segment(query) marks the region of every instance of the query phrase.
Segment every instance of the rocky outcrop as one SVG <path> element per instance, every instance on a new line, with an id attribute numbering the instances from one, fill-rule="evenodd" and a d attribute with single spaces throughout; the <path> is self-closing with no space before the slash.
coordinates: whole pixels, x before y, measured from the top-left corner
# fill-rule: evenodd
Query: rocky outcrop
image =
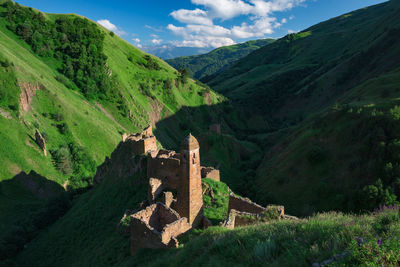
<path id="1" fill-rule="evenodd" d="M 46 142 L 42 135 L 41 134 L 38 129 L 36 129 L 35 134 L 35 140 L 36 144 L 40 147 L 44 154 L 44 156 L 47 156 L 46 146 Z"/>
<path id="2" fill-rule="evenodd" d="M 19 81 L 18 84 L 21 89 L 20 98 L 20 107 L 23 112 L 26 112 L 32 109 L 30 105 L 35 95 L 37 90 L 40 90 L 40 86 L 38 82 L 36 82 L 36 84 L 25 82 L 23 82 Z"/>

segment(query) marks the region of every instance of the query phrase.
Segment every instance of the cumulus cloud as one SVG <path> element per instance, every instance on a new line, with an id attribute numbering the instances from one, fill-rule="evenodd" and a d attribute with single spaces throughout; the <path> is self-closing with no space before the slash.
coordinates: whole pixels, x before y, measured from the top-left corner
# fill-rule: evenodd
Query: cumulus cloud
<path id="1" fill-rule="evenodd" d="M 126 34 L 126 32 L 119 28 L 115 25 L 111 23 L 108 19 L 101 19 L 96 22 L 105 28 L 111 31 L 120 36 Z"/>
<path id="2" fill-rule="evenodd" d="M 278 28 L 288 21 L 286 18 L 278 21 L 273 13 L 289 10 L 299 5 L 307 0 L 191 0 L 192 3 L 203 7 L 192 10 L 182 9 L 174 11 L 170 14 L 174 19 L 186 25 L 182 27 L 169 24 L 167 28 L 175 34 L 183 37 L 183 41 L 178 44 L 184 46 L 207 47 L 218 47 L 224 45 L 234 44 L 233 38 L 242 39 L 256 37 L 260 38 L 273 33 L 276 28 Z M 220 22 L 234 18 L 239 16 L 248 16 L 250 19 L 249 23 L 244 22 L 239 25 L 234 25 L 229 28 L 214 24 L 215 21 Z M 294 19 L 292 15 L 289 19 Z"/>
<path id="3" fill-rule="evenodd" d="M 199 9 L 191 10 L 181 9 L 176 11 L 175 11 L 170 14 L 175 20 L 177 20 L 182 23 L 196 24 L 211 25 L 213 24 L 212 20 L 208 16 L 207 12 L 203 10 Z"/>
<path id="4" fill-rule="evenodd" d="M 216 48 L 222 46 L 232 45 L 236 43 L 229 37 L 232 31 L 221 26 L 215 25 L 208 26 L 206 25 L 186 25 L 186 27 L 178 27 L 174 25 L 170 24 L 166 27 L 176 35 L 183 37 L 184 40 L 181 42 L 175 42 L 175 46 L 190 47 L 212 47 Z"/>
<path id="5" fill-rule="evenodd" d="M 138 38 L 133 38 L 135 39 L 131 39 L 137 43 L 140 43 L 142 41 Z"/>
<path id="6" fill-rule="evenodd" d="M 154 44 L 158 45 L 162 43 L 163 40 L 161 39 L 153 39 L 151 42 Z"/>

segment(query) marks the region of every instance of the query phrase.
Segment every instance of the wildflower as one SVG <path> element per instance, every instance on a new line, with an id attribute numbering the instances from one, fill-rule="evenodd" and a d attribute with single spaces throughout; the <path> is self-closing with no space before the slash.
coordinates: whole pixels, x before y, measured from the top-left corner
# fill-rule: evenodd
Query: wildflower
<path id="1" fill-rule="evenodd" d="M 382 239 L 380 239 L 382 238 L 378 239 L 377 244 L 380 246 L 382 243 Z"/>

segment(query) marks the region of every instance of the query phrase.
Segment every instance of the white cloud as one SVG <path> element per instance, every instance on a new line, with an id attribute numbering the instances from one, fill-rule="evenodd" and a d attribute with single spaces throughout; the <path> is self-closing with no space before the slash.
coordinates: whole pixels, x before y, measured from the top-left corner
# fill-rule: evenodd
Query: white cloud
<path id="1" fill-rule="evenodd" d="M 158 45 L 162 43 L 163 40 L 161 39 L 153 39 L 151 42 L 154 44 Z"/>
<path id="2" fill-rule="evenodd" d="M 194 24 L 211 25 L 213 24 L 212 19 L 208 17 L 208 15 L 206 11 L 199 9 L 191 10 L 181 9 L 176 11 L 175 11 L 170 14 L 175 20 L 177 20 L 182 23 Z"/>
<path id="3" fill-rule="evenodd" d="M 139 38 L 136 38 L 132 39 L 132 40 L 138 43 L 142 42 L 141 41 Z"/>
<path id="4" fill-rule="evenodd" d="M 275 12 L 281 12 L 294 8 L 307 0 L 191 0 L 192 3 L 203 7 L 192 10 L 182 9 L 174 11 L 170 14 L 173 18 L 182 23 L 187 24 L 184 26 L 176 26 L 170 23 L 167 27 L 170 31 L 179 36 L 183 37 L 183 41 L 177 44 L 184 46 L 207 47 L 218 47 L 224 45 L 234 44 L 233 38 L 242 39 L 256 37 L 261 38 L 273 33 L 275 29 L 281 27 L 283 23 L 287 23 L 288 19 L 284 18 L 278 21 L 274 15 Z M 234 25 L 229 28 L 214 24 L 215 21 L 222 21 L 234 18 L 240 16 L 249 16 L 250 22 L 244 22 L 239 25 Z M 295 17 L 289 16 L 290 20 Z"/>
<path id="5" fill-rule="evenodd" d="M 221 26 L 215 25 L 210 26 L 204 25 L 188 25 L 185 27 L 178 27 L 174 25 L 170 24 L 167 27 L 167 29 L 171 30 L 174 34 L 183 37 L 184 41 L 175 43 L 176 46 L 201 47 L 212 47 L 216 48 L 222 46 L 231 45 L 236 43 L 229 37 L 232 31 Z"/>
<path id="6" fill-rule="evenodd" d="M 239 38 L 240 38 L 263 37 L 264 35 L 273 33 L 273 28 L 279 27 L 281 25 L 278 25 L 275 18 L 268 17 L 264 17 L 259 19 L 255 21 L 253 25 L 249 25 L 243 22 L 241 26 L 234 26 L 232 29 L 232 33 L 234 37 Z"/>
<path id="7" fill-rule="evenodd" d="M 160 28 L 157 28 L 149 25 L 145 25 L 144 27 L 154 31 L 157 32 L 162 32 L 164 31 Z"/>
<path id="8" fill-rule="evenodd" d="M 139 48 L 142 48 L 142 45 L 140 44 L 135 45 Z"/>
<path id="9" fill-rule="evenodd" d="M 288 34 L 296 33 L 298 32 L 290 29 L 288 30 Z"/>
<path id="10" fill-rule="evenodd" d="M 120 36 L 123 35 L 127 34 L 126 32 L 119 28 L 115 25 L 110 22 L 109 20 L 105 19 L 101 19 L 96 22 L 105 28 L 111 31 Z"/>

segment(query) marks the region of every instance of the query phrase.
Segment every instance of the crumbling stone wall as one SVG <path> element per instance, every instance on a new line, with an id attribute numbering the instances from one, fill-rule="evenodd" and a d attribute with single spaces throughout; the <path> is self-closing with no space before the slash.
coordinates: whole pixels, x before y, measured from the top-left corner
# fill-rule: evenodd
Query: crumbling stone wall
<path id="1" fill-rule="evenodd" d="M 151 156 L 148 158 L 147 171 L 147 177 L 154 177 L 160 179 L 164 181 L 165 179 L 165 186 L 172 189 L 176 189 L 179 183 L 180 167 L 180 161 L 179 156 L 181 155 L 175 153 L 174 151 L 160 150 L 155 158 Z"/>
<path id="2" fill-rule="evenodd" d="M 201 170 L 201 177 L 204 178 L 209 178 L 219 182 L 220 180 L 220 171 L 211 167 L 203 167 L 202 165 Z"/>
<path id="3" fill-rule="evenodd" d="M 173 193 L 168 191 L 169 192 L 163 192 L 162 199 L 163 204 L 164 204 L 168 207 L 174 208 L 173 207 L 174 202 L 176 202 L 176 201 L 173 196 Z"/>
<path id="4" fill-rule="evenodd" d="M 155 201 L 156 199 L 162 192 L 165 189 L 165 185 L 161 179 L 154 178 L 150 178 L 149 181 L 148 195 L 148 199 L 151 203 Z"/>
<path id="5" fill-rule="evenodd" d="M 176 238 L 190 229 L 191 225 L 187 223 L 187 218 L 181 218 L 177 212 L 161 203 L 156 203 L 132 215 L 131 216 L 130 224 L 131 240 L 131 254 L 134 254 L 138 248 L 153 248 L 176 247 L 178 246 L 178 242 Z"/>
<path id="6" fill-rule="evenodd" d="M 254 213 L 243 212 L 235 210 L 236 209 L 231 209 L 229 212 L 227 219 L 223 222 L 223 226 L 229 229 L 233 229 L 236 227 L 250 225 L 257 221 L 259 217 L 259 215 Z"/>
<path id="7" fill-rule="evenodd" d="M 151 137 L 147 137 L 136 140 L 133 138 L 128 137 L 125 142 L 129 143 L 134 154 L 139 155 L 144 154 L 150 151 L 155 151 L 158 149 L 156 141 L 156 138 L 153 136 L 149 136 Z"/>
<path id="8" fill-rule="evenodd" d="M 249 199 L 244 198 L 237 196 L 232 193 L 229 196 L 228 214 L 230 210 L 234 209 L 241 212 L 256 213 L 254 214 L 260 213 L 266 210 L 265 208 L 253 202 Z"/>

